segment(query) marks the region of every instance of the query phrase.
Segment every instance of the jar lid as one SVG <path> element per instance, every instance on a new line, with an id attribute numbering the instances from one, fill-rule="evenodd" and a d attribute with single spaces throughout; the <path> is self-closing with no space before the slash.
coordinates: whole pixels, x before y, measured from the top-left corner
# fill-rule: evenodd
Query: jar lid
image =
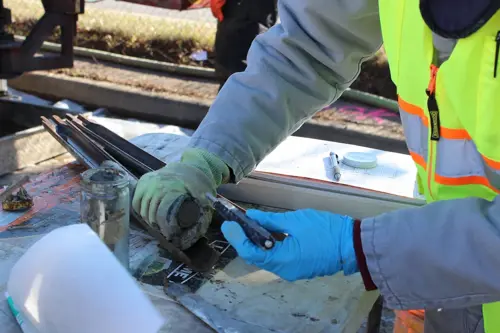
<path id="1" fill-rule="evenodd" d="M 100 167 L 98 168 L 90 169 L 81 174 L 83 184 L 84 183 L 87 185 L 99 185 L 106 186 L 121 187 L 128 186 L 129 182 L 129 177 L 124 171 L 108 167 Z"/>
<path id="2" fill-rule="evenodd" d="M 343 157 L 342 162 L 347 165 L 356 168 L 368 169 L 373 168 L 377 166 L 377 157 L 373 154 L 361 152 L 347 152 Z"/>

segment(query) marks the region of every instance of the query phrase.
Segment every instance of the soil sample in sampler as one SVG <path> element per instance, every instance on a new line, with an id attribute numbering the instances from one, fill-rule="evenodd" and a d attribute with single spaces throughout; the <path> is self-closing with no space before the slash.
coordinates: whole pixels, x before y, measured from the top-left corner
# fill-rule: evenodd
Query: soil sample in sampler
<path id="1" fill-rule="evenodd" d="M 97 168 L 86 171 L 82 174 L 81 187 L 81 222 L 89 225 L 98 235 L 127 270 L 129 265 L 129 236 L 130 214 L 130 201 L 129 180 L 128 175 L 122 171 L 111 168 Z"/>

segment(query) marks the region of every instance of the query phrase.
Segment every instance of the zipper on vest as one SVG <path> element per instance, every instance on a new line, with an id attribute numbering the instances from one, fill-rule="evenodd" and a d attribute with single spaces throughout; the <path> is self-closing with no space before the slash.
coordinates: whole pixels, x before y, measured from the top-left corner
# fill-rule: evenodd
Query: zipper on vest
<path id="1" fill-rule="evenodd" d="M 498 31 L 495 39 L 496 43 L 495 57 L 494 64 L 494 70 L 493 77 L 496 78 L 497 74 L 498 63 L 500 47 L 500 31 Z"/>
<path id="2" fill-rule="evenodd" d="M 439 110 L 436 99 L 435 95 L 436 83 L 436 79 L 437 73 L 439 68 L 435 65 L 431 65 L 430 70 L 430 79 L 428 87 L 426 90 L 427 97 L 428 95 L 427 104 L 429 113 L 430 127 L 431 134 L 430 139 L 437 142 L 440 138 L 440 127 Z"/>
<path id="3" fill-rule="evenodd" d="M 440 137 L 440 128 L 439 109 L 437 103 L 435 94 L 436 86 L 436 77 L 439 68 L 435 65 L 433 63 L 430 67 L 430 78 L 426 93 L 428 97 L 427 102 L 428 109 L 429 113 L 429 128 L 430 132 L 429 153 L 428 161 L 427 166 L 427 184 L 429 192 L 429 195 L 432 200 L 434 199 L 432 188 L 433 168 L 434 158 L 434 153 L 436 141 L 438 141 Z"/>

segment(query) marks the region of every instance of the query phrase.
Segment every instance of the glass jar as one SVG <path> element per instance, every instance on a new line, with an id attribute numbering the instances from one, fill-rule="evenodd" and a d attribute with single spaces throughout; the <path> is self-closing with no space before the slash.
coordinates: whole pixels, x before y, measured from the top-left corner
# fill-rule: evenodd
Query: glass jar
<path id="1" fill-rule="evenodd" d="M 125 172 L 112 168 L 101 167 L 85 171 L 81 176 L 81 222 L 89 225 L 127 270 L 129 269 L 129 241 L 130 207 L 129 177 Z"/>

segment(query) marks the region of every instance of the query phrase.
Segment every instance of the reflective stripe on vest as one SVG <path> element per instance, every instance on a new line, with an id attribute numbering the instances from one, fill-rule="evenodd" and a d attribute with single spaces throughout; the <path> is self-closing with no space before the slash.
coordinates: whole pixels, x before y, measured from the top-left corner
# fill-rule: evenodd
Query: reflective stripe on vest
<path id="1" fill-rule="evenodd" d="M 500 163 L 481 155 L 478 151 L 474 143 L 466 131 L 462 129 L 449 129 L 442 126 L 440 132 L 441 138 L 437 144 L 436 159 L 434 181 L 439 184 L 446 185 L 465 185 L 469 184 L 478 185 L 482 185 L 496 193 L 500 193 Z M 429 121 L 422 108 L 408 103 L 403 100 L 399 96 L 400 113 L 408 148 L 413 159 L 416 164 L 425 170 L 427 169 L 428 144 L 428 125 Z"/>
<path id="2" fill-rule="evenodd" d="M 419 0 L 379 0 L 379 5 L 384 45 L 391 72 L 391 77 L 398 89 L 400 112 L 408 148 L 418 170 L 418 182 L 428 202 L 474 196 L 491 200 L 500 192 L 500 111 L 495 108 L 500 105 L 500 75 L 494 77 L 496 43 L 495 38 L 500 28 L 500 11 L 496 15 L 472 36 L 458 41 L 449 59 L 442 64 L 437 73 L 435 84 L 435 95 L 439 110 L 439 140 L 431 140 L 431 122 L 427 105 L 428 97 L 425 91 L 429 84 L 430 68 L 435 54 L 431 31 L 422 20 L 419 9 Z M 483 304 L 483 314 L 486 333 L 500 332 L 500 303 Z"/>

